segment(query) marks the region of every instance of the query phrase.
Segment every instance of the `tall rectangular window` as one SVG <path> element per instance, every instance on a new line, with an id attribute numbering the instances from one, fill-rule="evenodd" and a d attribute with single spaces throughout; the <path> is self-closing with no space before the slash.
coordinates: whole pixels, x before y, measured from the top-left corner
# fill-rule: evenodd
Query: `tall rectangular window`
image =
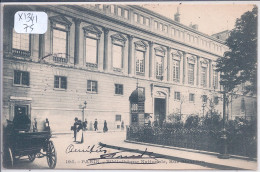
<path id="1" fill-rule="evenodd" d="M 67 89 L 67 78 L 63 76 L 54 76 L 54 88 L 65 89 Z"/>
<path id="2" fill-rule="evenodd" d="M 60 30 L 56 29 L 53 29 L 53 54 L 57 57 L 66 58 L 67 52 L 67 32 L 65 31 Z"/>
<path id="3" fill-rule="evenodd" d="M 134 21 L 137 22 L 138 22 L 138 15 L 136 14 L 134 14 Z"/>
<path id="4" fill-rule="evenodd" d="M 136 54 L 136 72 L 143 73 L 144 73 L 144 52 L 142 51 L 138 51 L 137 49 Z"/>
<path id="5" fill-rule="evenodd" d="M 144 24 L 144 17 L 142 16 L 140 16 L 140 23 L 143 24 Z"/>
<path id="6" fill-rule="evenodd" d="M 171 36 L 175 36 L 175 29 L 173 27 L 171 30 Z"/>
<path id="7" fill-rule="evenodd" d="M 176 37 L 177 35 L 179 39 L 180 37 L 180 31 L 178 30 L 176 30 Z"/>
<path id="8" fill-rule="evenodd" d="M 123 85 L 121 84 L 115 84 L 115 94 L 123 95 Z"/>
<path id="9" fill-rule="evenodd" d="M 218 72 L 215 70 L 213 70 L 213 88 L 216 89 L 218 88 Z"/>
<path id="10" fill-rule="evenodd" d="M 93 93 L 97 93 L 98 92 L 98 88 L 97 81 L 89 80 L 87 82 L 87 91 Z"/>
<path id="11" fill-rule="evenodd" d="M 28 34 L 22 34 L 16 33 L 14 29 L 13 30 L 12 48 L 14 49 L 26 51 L 30 51 L 30 35 Z"/>
<path id="12" fill-rule="evenodd" d="M 24 71 L 20 71 L 16 70 L 14 72 L 14 84 L 16 85 L 20 85 L 29 86 L 30 84 L 30 77 L 29 72 Z"/>
<path id="13" fill-rule="evenodd" d="M 148 26 L 150 25 L 150 19 L 146 18 L 145 19 L 145 25 Z"/>
<path id="14" fill-rule="evenodd" d="M 165 33 L 168 33 L 168 26 L 164 25 L 163 29 Z"/>
<path id="15" fill-rule="evenodd" d="M 97 63 L 97 55 L 98 49 L 97 45 L 98 41 L 97 39 L 89 38 L 87 36 L 86 41 L 86 63 L 98 64 Z"/>
<path id="16" fill-rule="evenodd" d="M 190 93 L 189 96 L 189 100 L 190 102 L 194 102 L 195 100 L 195 95 L 192 93 Z"/>
<path id="17" fill-rule="evenodd" d="M 115 12 L 115 7 L 116 6 L 112 5 L 110 7 L 110 11 L 113 15 Z"/>
<path id="18" fill-rule="evenodd" d="M 174 99 L 176 100 L 180 100 L 180 92 L 175 91 L 174 94 Z"/>
<path id="19" fill-rule="evenodd" d="M 112 51 L 113 55 L 113 67 L 116 68 L 122 68 L 123 62 L 122 64 L 123 56 L 123 48 L 122 46 L 113 44 L 113 53 Z"/>
<path id="20" fill-rule="evenodd" d="M 117 12 L 118 16 L 122 16 L 122 8 L 118 7 L 117 11 L 118 10 Z"/>
<path id="21" fill-rule="evenodd" d="M 124 18 L 127 19 L 129 18 L 129 11 L 128 10 L 124 10 Z"/>
<path id="22" fill-rule="evenodd" d="M 158 27 L 158 22 L 156 21 L 155 20 L 154 25 L 154 26 L 157 31 Z"/>
<path id="23" fill-rule="evenodd" d="M 180 61 L 176 60 L 173 60 L 173 81 L 178 82 L 180 81 Z"/>
<path id="24" fill-rule="evenodd" d="M 189 63 L 188 66 L 188 84 L 194 85 L 194 64 Z"/>
<path id="25" fill-rule="evenodd" d="M 156 56 L 156 76 L 162 76 L 163 72 L 163 57 L 160 56 Z"/>
<path id="26" fill-rule="evenodd" d="M 207 68 L 206 67 L 202 67 L 201 70 L 201 86 L 206 87 L 207 85 Z"/>
<path id="27" fill-rule="evenodd" d="M 159 30 L 162 31 L 163 31 L 163 26 L 160 22 L 159 26 Z"/>

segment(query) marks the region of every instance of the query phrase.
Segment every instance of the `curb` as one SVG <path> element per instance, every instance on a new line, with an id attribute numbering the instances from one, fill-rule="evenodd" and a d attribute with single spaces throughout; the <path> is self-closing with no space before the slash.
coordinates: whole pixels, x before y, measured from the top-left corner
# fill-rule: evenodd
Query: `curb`
<path id="1" fill-rule="evenodd" d="M 52 132 L 52 135 L 62 135 L 73 134 L 73 131 L 69 132 Z M 91 131 L 88 130 L 83 132 L 87 133 L 103 133 L 103 131 L 92 131 Z M 121 131 L 115 130 L 111 130 L 105 133 L 118 132 L 125 132 L 127 131 L 123 131 L 119 130 Z"/>
<path id="2" fill-rule="evenodd" d="M 165 148 L 179 150 L 189 152 L 199 153 L 203 154 L 210 155 L 218 156 L 219 154 L 220 153 L 206 151 L 200 150 L 191 149 L 178 147 L 170 146 L 168 146 L 156 144 L 141 142 L 134 141 L 128 140 L 124 140 L 124 142 L 136 144 L 139 144 L 151 146 Z M 251 161 L 255 161 L 255 162 L 257 161 L 256 158 L 252 158 L 236 155 L 230 155 L 231 158 L 239 159 L 244 160 Z"/>
<path id="3" fill-rule="evenodd" d="M 152 152 L 147 152 L 151 155 L 152 154 L 153 156 L 162 158 L 177 161 L 183 163 L 185 163 L 197 165 L 214 169 L 221 170 L 253 170 L 251 169 L 247 169 L 230 166 L 217 164 L 207 162 L 203 161 L 194 160 L 183 158 L 178 157 L 174 156 L 166 155 L 161 154 Z M 100 142 L 99 145 L 105 147 L 113 149 L 122 150 L 129 152 L 133 152 L 142 154 L 145 152 L 143 151 L 138 149 L 134 149 L 122 147 L 111 145 L 105 144 Z"/>

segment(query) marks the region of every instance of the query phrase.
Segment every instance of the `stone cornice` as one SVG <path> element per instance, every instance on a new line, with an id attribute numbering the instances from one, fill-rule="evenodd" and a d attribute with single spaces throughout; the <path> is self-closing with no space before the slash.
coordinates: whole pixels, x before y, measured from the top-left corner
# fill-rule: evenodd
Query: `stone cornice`
<path id="1" fill-rule="evenodd" d="M 164 21 L 172 24 L 182 28 L 189 31 L 197 34 L 204 37 L 217 42 L 223 44 L 225 44 L 225 41 L 224 41 L 217 39 L 216 38 L 201 32 L 192 28 L 175 21 L 171 19 L 154 12 L 145 8 L 140 7 L 136 5 L 128 5 L 135 9 L 143 12 L 153 16 L 154 17 L 158 18 Z"/>
<path id="2" fill-rule="evenodd" d="M 67 15 L 65 16 L 74 18 L 73 17 L 77 16 L 79 17 L 75 12 L 73 16 L 68 15 L 70 14 L 69 11 L 67 13 L 63 13 L 60 11 L 58 10 L 64 10 L 64 6 L 65 8 L 69 8 L 73 10 L 76 10 L 83 13 L 94 16 L 101 16 L 98 18 L 101 18 L 111 23 L 115 23 L 123 26 L 136 31 L 140 31 L 144 33 L 149 34 L 153 36 L 157 37 L 160 39 L 166 40 L 175 43 L 179 44 L 179 45 L 194 49 L 195 50 L 212 55 L 216 57 L 222 57 L 222 56 L 206 50 L 192 46 L 184 42 L 179 41 L 174 39 L 167 36 L 162 35 L 146 29 L 139 27 L 128 22 L 117 19 L 114 17 L 109 16 L 93 10 L 79 6 L 75 5 L 63 6 L 56 7 L 58 6 L 53 6 L 47 5 L 49 6 L 41 6 L 44 8 L 48 8 L 50 12 L 51 11 L 62 14 Z M 87 19 L 82 16 L 81 15 L 81 20 L 86 22 L 89 23 L 94 24 L 97 26 L 103 27 L 107 27 L 109 30 L 117 32 L 123 34 L 130 34 L 121 31 L 118 29 L 111 28 L 108 26 L 100 25 Z M 150 41 L 149 40 L 142 37 L 136 36 L 134 37 L 139 38 L 146 41 Z M 155 43 L 159 45 L 166 46 L 170 46 L 168 45 L 162 45 L 162 44 L 155 41 L 152 41 Z"/>

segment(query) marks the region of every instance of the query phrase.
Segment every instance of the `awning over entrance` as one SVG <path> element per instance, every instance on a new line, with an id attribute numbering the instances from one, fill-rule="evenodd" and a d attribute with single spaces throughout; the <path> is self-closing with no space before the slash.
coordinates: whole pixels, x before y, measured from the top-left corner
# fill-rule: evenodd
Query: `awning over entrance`
<path id="1" fill-rule="evenodd" d="M 133 103 L 144 102 L 145 101 L 145 97 L 144 92 L 140 89 L 136 88 L 131 94 L 129 98 L 130 102 Z"/>

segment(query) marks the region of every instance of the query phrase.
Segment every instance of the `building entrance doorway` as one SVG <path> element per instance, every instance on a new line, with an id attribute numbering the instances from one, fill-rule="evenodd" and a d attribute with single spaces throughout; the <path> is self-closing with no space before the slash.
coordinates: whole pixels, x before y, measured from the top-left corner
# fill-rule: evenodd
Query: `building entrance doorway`
<path id="1" fill-rule="evenodd" d="M 15 105 L 15 109 L 14 116 L 21 115 L 25 115 L 29 117 L 30 119 L 30 117 L 28 113 L 28 105 Z"/>
<path id="2" fill-rule="evenodd" d="M 166 115 L 166 100 L 161 98 L 155 98 L 154 105 L 154 109 L 155 121 L 157 121 L 160 127 L 161 126 L 162 126 L 164 119 L 165 121 Z"/>

